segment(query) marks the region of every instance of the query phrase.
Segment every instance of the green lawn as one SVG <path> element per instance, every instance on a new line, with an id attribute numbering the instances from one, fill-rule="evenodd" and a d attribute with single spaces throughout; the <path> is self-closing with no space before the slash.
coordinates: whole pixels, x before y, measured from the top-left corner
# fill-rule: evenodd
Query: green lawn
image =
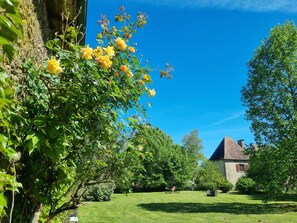
<path id="1" fill-rule="evenodd" d="M 204 192 L 200 192 L 182 191 L 183 192 L 170 194 L 164 193 L 136 193 L 127 195 L 121 194 L 114 194 L 110 202 L 88 202 L 81 205 L 78 210 L 79 223 L 200 223 L 219 223 L 223 222 L 250 223 L 260 222 L 265 223 L 297 223 L 297 205 L 296 196 L 291 199 L 263 204 L 259 197 L 244 195 L 240 195 L 233 193 L 224 194 L 220 193 L 217 197 L 207 197 Z"/>

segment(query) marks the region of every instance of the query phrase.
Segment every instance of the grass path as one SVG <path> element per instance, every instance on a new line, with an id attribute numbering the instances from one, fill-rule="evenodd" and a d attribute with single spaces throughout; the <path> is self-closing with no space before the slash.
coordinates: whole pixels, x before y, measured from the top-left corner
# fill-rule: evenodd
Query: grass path
<path id="1" fill-rule="evenodd" d="M 138 193 L 126 195 L 122 194 L 114 194 L 110 202 L 89 202 L 79 207 L 78 213 L 79 223 L 201 223 L 224 223 L 228 222 L 245 223 L 253 223 L 257 222 L 266 223 L 297 223 L 297 201 L 284 201 L 272 202 L 264 205 L 259 198 L 246 195 L 230 194 L 220 194 L 216 197 L 207 197 L 204 192 L 200 192 L 182 191 L 183 192 L 170 194 L 162 193 Z"/>

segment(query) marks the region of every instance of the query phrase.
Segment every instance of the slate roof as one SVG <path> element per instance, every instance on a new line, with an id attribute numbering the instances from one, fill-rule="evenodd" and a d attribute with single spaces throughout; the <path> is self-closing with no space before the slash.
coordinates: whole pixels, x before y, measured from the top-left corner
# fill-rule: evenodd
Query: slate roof
<path id="1" fill-rule="evenodd" d="M 215 151 L 210 158 L 210 160 L 249 160 L 249 156 L 244 154 L 244 149 L 231 138 L 225 136 Z"/>

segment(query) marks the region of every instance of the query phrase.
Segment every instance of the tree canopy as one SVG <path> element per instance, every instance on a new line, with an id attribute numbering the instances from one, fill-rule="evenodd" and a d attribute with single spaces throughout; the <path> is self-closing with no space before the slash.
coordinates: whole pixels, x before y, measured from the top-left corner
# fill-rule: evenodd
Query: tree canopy
<path id="1" fill-rule="evenodd" d="M 198 136 L 198 130 L 194 129 L 196 130 L 192 130 L 189 134 L 184 136 L 182 140 L 182 145 L 183 147 L 196 162 L 203 159 L 203 155 L 202 152 L 203 148 L 202 141 Z"/>
<path id="2" fill-rule="evenodd" d="M 139 130 L 139 131 L 136 135 L 135 140 L 136 144 L 140 144 L 143 145 L 143 152 L 151 154 L 142 161 L 143 169 L 135 173 L 135 188 L 141 190 L 163 190 L 167 187 L 171 187 L 175 186 L 179 189 L 184 188 L 190 178 L 191 168 L 191 160 L 187 152 L 180 146 L 174 143 L 170 136 L 169 136 L 158 128 L 154 128 L 149 125 L 143 125 Z"/>
<path id="3" fill-rule="evenodd" d="M 271 30 L 270 36 L 265 39 L 256 51 L 254 57 L 248 62 L 248 80 L 246 86 L 242 88 L 242 100 L 244 104 L 248 109 L 246 113 L 246 118 L 251 121 L 251 128 L 255 136 L 256 142 L 259 148 L 264 145 L 265 147 L 269 146 L 273 147 L 281 152 L 282 156 L 273 156 L 271 151 L 267 154 L 273 162 L 277 160 L 282 160 L 284 165 L 281 170 L 278 168 L 268 170 L 272 172 L 277 171 L 282 171 L 282 174 L 286 176 L 286 181 L 290 181 L 292 186 L 296 178 L 297 136 L 297 48 L 297 30 L 296 25 L 292 22 L 286 22 L 285 24 L 277 26 Z"/>

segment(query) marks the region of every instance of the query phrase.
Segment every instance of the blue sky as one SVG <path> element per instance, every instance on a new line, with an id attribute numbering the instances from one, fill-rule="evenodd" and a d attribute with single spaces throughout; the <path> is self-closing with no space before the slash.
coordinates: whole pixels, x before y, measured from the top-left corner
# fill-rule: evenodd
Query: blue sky
<path id="1" fill-rule="evenodd" d="M 87 36 L 86 43 L 93 47 L 96 45 L 95 37 L 100 29 L 97 22 L 101 15 L 107 15 L 109 19 L 113 21 L 113 17 L 118 11 L 119 7 L 123 5 L 130 14 L 136 16 L 139 11 L 145 12 L 148 16 L 148 25 L 138 31 L 129 44 L 137 43 L 137 53 L 147 59 L 152 68 L 156 68 L 151 75 L 154 81 L 152 87 L 156 89 L 157 95 L 150 100 L 152 108 L 148 110 L 149 121 L 154 127 L 158 127 L 171 136 L 176 143 L 181 143 L 182 138 L 192 130 L 197 128 L 198 136 L 203 140 L 205 157 L 210 157 L 225 135 L 236 140 L 244 139 L 247 144 L 254 142 L 254 138 L 249 128 L 251 124 L 244 119 L 244 113 L 246 108 L 242 106 L 240 90 L 246 84 L 247 76 L 247 61 L 252 58 L 255 51 L 265 37 L 269 35 L 270 29 L 279 24 L 283 24 L 287 20 L 297 21 L 297 5 L 296 0 L 161 0 L 88 0 Z M 174 66 L 173 80 L 160 79 L 158 69 L 163 67 L 167 61 Z"/>

